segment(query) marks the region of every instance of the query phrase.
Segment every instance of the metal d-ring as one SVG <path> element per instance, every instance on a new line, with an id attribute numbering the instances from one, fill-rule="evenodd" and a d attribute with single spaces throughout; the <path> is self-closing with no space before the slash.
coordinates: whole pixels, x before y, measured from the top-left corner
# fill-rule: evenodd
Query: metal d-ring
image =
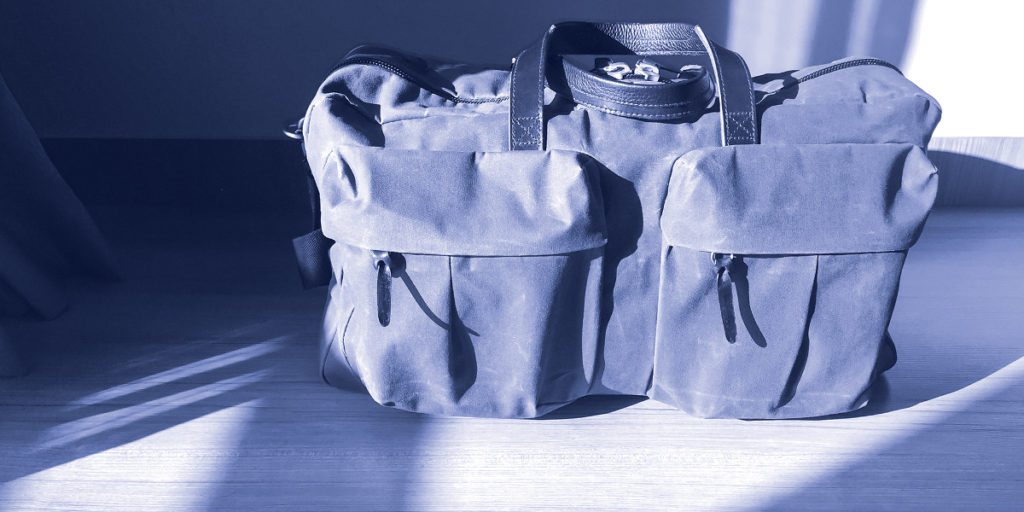
<path id="1" fill-rule="evenodd" d="M 297 140 L 302 140 L 303 138 L 302 132 L 304 123 L 304 118 L 300 118 L 298 121 L 288 124 L 286 127 L 282 128 L 282 132 L 286 137 Z"/>

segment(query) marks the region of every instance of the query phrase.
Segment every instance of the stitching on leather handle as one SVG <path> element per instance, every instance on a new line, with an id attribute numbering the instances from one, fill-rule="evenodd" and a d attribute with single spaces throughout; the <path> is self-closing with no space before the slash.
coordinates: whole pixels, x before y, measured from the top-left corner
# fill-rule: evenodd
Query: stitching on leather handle
<path id="1" fill-rule="evenodd" d="M 747 127 L 752 130 L 750 137 L 750 143 L 757 143 L 758 138 L 756 116 L 756 104 L 754 96 L 753 86 L 748 89 L 750 108 L 748 116 L 750 124 Z M 751 79 L 749 68 L 744 59 L 737 54 L 739 60 L 743 67 L 745 75 L 746 81 L 750 83 Z"/>
<path id="2" fill-rule="evenodd" d="M 720 120 L 722 145 L 724 146 L 728 145 L 729 135 L 728 122 L 726 114 L 727 110 L 725 96 L 723 93 L 721 67 L 719 62 L 718 55 L 713 43 L 708 39 L 700 27 L 696 26 L 695 31 L 709 55 L 715 80 L 716 93 L 719 99 L 719 116 Z"/>
<path id="3" fill-rule="evenodd" d="M 516 82 L 516 75 L 520 62 L 519 57 L 514 62 L 510 73 L 509 92 L 509 124 L 508 137 L 509 141 L 508 145 L 510 150 L 516 150 L 515 123 L 515 117 L 517 109 L 514 93 Z M 520 53 L 518 57 L 522 56 L 525 51 Z"/>

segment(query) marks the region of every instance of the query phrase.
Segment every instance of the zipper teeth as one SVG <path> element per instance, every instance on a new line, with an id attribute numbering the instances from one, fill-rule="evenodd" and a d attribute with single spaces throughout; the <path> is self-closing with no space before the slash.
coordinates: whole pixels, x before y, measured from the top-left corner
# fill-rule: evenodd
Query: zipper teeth
<path id="1" fill-rule="evenodd" d="M 474 104 L 497 103 L 503 102 L 508 100 L 509 96 L 499 96 L 488 98 L 477 98 L 456 96 L 451 98 L 451 100 L 457 103 Z"/>
<path id="2" fill-rule="evenodd" d="M 350 57 L 339 63 L 336 69 L 352 64 L 364 64 L 377 66 L 389 71 L 409 81 L 417 81 L 403 70 L 383 60 L 365 57 Z"/>
<path id="3" fill-rule="evenodd" d="M 404 79 L 424 87 L 424 84 L 402 69 L 383 60 L 369 57 L 352 57 L 342 61 L 335 69 L 339 69 L 347 65 L 354 64 L 361 64 L 377 66 L 390 72 Z M 508 96 L 501 96 L 490 98 L 480 98 L 462 97 L 448 92 L 441 89 L 436 90 L 430 89 L 435 93 L 452 101 L 458 103 L 473 104 L 496 103 L 508 100 Z"/>
<path id="4" fill-rule="evenodd" d="M 877 65 L 887 67 L 896 71 L 902 74 L 898 67 L 884 60 L 875 58 L 863 58 L 837 63 L 815 71 L 798 79 L 796 83 L 802 83 L 807 81 L 833 72 L 852 67 L 867 65 Z"/>
<path id="5" fill-rule="evenodd" d="M 898 67 L 884 60 L 875 58 L 861 58 L 830 65 L 817 70 L 799 78 L 792 82 L 785 84 L 774 90 L 765 93 L 757 102 L 759 104 L 777 93 L 791 87 L 828 74 L 837 71 L 848 68 L 867 65 L 876 65 L 886 67 L 892 69 L 901 74 L 903 73 Z"/>

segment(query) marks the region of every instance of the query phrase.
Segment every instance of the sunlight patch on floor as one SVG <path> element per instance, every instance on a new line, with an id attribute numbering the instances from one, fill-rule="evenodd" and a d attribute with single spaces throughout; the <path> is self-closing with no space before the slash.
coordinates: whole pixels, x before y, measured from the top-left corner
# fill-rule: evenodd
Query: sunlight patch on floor
<path id="1" fill-rule="evenodd" d="M 470 419 L 429 424 L 423 432 L 423 445 L 432 447 L 422 460 L 407 500 L 413 507 L 490 508 L 472 497 L 491 495 L 494 484 L 531 491 L 507 494 L 501 508 L 553 507 L 590 502 L 596 477 L 618 473 L 621 479 L 601 485 L 602 503 L 620 503 L 622 509 L 639 510 L 691 509 L 712 510 L 758 510 L 791 493 L 805 489 L 835 473 L 888 450 L 924 430 L 948 421 L 956 414 L 1024 382 L 1024 357 L 977 382 L 954 392 L 905 409 L 877 415 L 833 420 L 749 422 L 737 420 L 700 420 L 649 401 L 615 413 L 594 418 L 503 423 L 496 429 L 500 420 Z M 591 428 L 607 422 L 616 422 L 617 429 Z M 718 422 L 722 429 L 708 429 L 709 422 Z M 620 471 L 626 466 L 635 470 L 625 474 Z M 661 421 L 649 421 L 656 414 Z"/>
<path id="2" fill-rule="evenodd" d="M 49 450 L 72 444 L 94 435 L 121 428 L 144 419 L 235 390 L 252 383 L 262 380 L 269 374 L 271 370 L 259 370 L 207 384 L 138 404 L 119 408 L 115 410 L 88 416 L 52 427 L 44 431 L 34 450 L 39 451 Z"/>
<path id="3" fill-rule="evenodd" d="M 748 507 L 753 510 L 760 509 L 789 494 L 814 485 L 818 481 L 892 448 L 924 430 L 942 424 L 955 415 L 1006 390 L 1012 386 L 1024 383 L 1024 358 L 1020 358 L 983 379 L 954 392 L 926 401 L 905 409 L 873 416 L 822 421 L 822 428 L 833 428 L 849 421 L 835 434 L 843 436 L 843 450 L 823 451 L 816 455 L 817 464 L 805 465 L 807 459 L 797 454 L 779 454 L 766 461 L 776 465 L 771 473 L 754 474 L 746 481 L 748 492 L 743 496 L 731 496 L 721 504 L 723 508 Z"/>
<path id="4" fill-rule="evenodd" d="M 261 403 L 261 399 L 253 400 L 219 410 L 128 443 L 65 463 L 0 485 L 0 508 L 7 510 L 95 510 L 99 511 L 204 510 L 209 499 L 216 494 L 216 485 L 231 468 L 226 466 L 232 459 L 222 455 L 236 449 L 246 431 L 246 426 Z"/>
<path id="5" fill-rule="evenodd" d="M 754 510 L 763 509 L 775 501 L 800 490 L 814 485 L 818 481 L 879 454 L 885 453 L 909 438 L 927 429 L 944 423 L 956 414 L 965 412 L 977 403 L 1024 382 L 1024 356 L 1007 366 L 964 388 L 917 404 L 909 408 L 880 415 L 846 419 L 822 421 L 812 434 L 822 436 L 843 436 L 840 443 L 827 444 L 828 449 L 816 453 L 812 459 L 803 454 L 781 451 L 765 458 L 759 466 L 772 468 L 771 472 L 751 472 L 741 479 L 745 493 L 722 497 L 719 505 L 724 509 L 747 508 Z"/>
<path id="6" fill-rule="evenodd" d="M 98 392 L 94 393 L 73 401 L 69 409 L 74 409 L 107 401 L 141 391 L 169 382 L 211 371 L 230 365 L 246 361 L 269 354 L 282 348 L 283 344 L 280 339 L 273 339 L 214 356 L 142 378 Z"/>

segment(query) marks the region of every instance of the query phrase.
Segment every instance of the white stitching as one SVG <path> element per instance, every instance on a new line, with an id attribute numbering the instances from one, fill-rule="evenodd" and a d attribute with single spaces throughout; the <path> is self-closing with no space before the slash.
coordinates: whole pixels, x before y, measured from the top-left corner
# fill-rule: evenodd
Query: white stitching
<path id="1" fill-rule="evenodd" d="M 738 132 L 742 132 L 742 137 L 737 136 L 737 140 L 740 140 L 753 142 L 754 135 L 751 131 L 751 128 L 746 124 L 741 121 L 745 120 L 748 117 L 746 112 L 731 112 L 727 114 L 727 118 L 731 126 Z M 736 120 L 741 117 L 745 119 Z"/>
<path id="2" fill-rule="evenodd" d="M 543 144 L 542 137 L 543 121 L 542 116 L 522 116 L 518 115 L 518 109 L 514 109 L 515 104 L 522 102 L 511 101 L 509 107 L 509 146 L 510 150 L 528 146 L 539 146 Z M 510 84 L 509 88 L 511 97 L 515 82 L 515 77 L 521 61 L 517 61 L 513 66 L 510 75 Z M 522 139 L 517 144 L 515 134 L 523 135 Z M 541 103 L 543 103 L 543 85 L 541 85 Z M 540 131 L 535 124 L 540 124 Z M 521 57 L 527 52 L 525 51 L 520 54 Z"/>
<path id="3" fill-rule="evenodd" d="M 712 59 L 714 69 L 716 73 L 715 77 L 717 85 L 717 90 L 721 104 L 720 107 L 720 118 L 722 122 L 723 138 L 723 145 L 727 145 L 731 138 L 731 128 L 728 122 L 728 118 L 725 114 L 729 111 L 727 104 L 726 96 L 724 86 L 724 74 L 721 69 L 721 65 L 717 50 L 711 41 L 707 39 L 707 47 L 710 51 L 710 55 Z"/>
<path id="4" fill-rule="evenodd" d="M 538 100 L 539 106 L 538 115 L 532 118 L 536 120 L 539 127 L 535 127 L 531 128 L 531 136 L 535 137 L 532 141 L 539 149 L 543 149 L 544 142 L 543 137 L 544 122 L 543 119 L 545 102 L 544 101 L 544 92 L 546 80 L 545 67 L 547 56 L 549 38 L 553 30 L 553 26 L 542 39 L 537 66 L 538 66 Z"/>
<path id="5" fill-rule="evenodd" d="M 517 58 L 513 63 L 510 75 L 509 88 L 509 96 L 510 100 L 509 105 L 509 119 L 508 142 L 510 150 L 514 150 L 516 145 L 514 136 L 515 110 L 517 110 L 515 107 L 516 103 L 513 99 L 513 94 L 516 82 L 515 79 L 517 70 L 519 66 L 519 62 Z M 519 56 L 523 56 L 521 52 Z"/>
<path id="6" fill-rule="evenodd" d="M 748 89 L 750 105 L 749 117 L 750 121 L 748 128 L 752 128 L 753 132 L 750 136 L 751 143 L 756 143 L 757 139 L 756 108 L 756 103 L 755 103 L 753 87 L 752 86 Z M 746 81 L 750 82 L 751 78 L 749 69 L 744 59 L 740 57 L 739 60 L 743 66 L 746 77 Z"/>

